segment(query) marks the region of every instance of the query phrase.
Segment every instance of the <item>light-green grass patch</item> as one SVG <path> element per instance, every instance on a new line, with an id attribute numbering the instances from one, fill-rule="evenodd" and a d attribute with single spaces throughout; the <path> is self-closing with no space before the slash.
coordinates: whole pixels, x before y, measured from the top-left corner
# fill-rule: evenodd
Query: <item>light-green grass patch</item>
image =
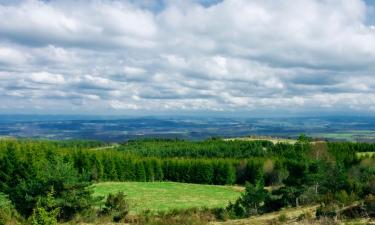
<path id="1" fill-rule="evenodd" d="M 236 141 L 234 140 L 243 141 L 269 141 L 273 143 L 274 144 L 281 143 L 294 144 L 298 141 L 294 139 L 289 139 L 273 137 L 266 137 L 248 136 L 250 137 L 245 137 L 231 138 L 223 139 L 226 141 Z"/>
<path id="2" fill-rule="evenodd" d="M 173 209 L 177 209 L 200 208 L 205 207 L 209 208 L 222 207 L 226 207 L 230 201 L 234 202 L 241 194 L 241 189 L 234 187 L 228 186 L 208 185 L 192 184 L 169 182 L 104 182 L 93 185 L 94 192 L 94 196 L 106 196 L 110 193 L 124 192 L 128 199 L 130 204 L 130 209 L 131 213 L 137 213 L 145 210 L 158 211 L 165 211 Z"/>
<path id="3" fill-rule="evenodd" d="M 370 158 L 375 156 L 375 152 L 357 152 L 356 155 L 361 158 Z"/>

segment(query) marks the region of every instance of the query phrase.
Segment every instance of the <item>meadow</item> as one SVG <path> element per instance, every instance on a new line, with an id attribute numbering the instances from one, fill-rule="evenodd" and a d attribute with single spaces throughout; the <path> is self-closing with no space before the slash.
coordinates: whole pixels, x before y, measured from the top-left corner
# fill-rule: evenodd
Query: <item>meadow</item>
<path id="1" fill-rule="evenodd" d="M 374 157 L 375 156 L 375 152 L 357 152 L 356 155 L 361 158 L 365 158 Z"/>
<path id="2" fill-rule="evenodd" d="M 238 187 L 232 186 L 206 185 L 169 182 L 104 182 L 93 185 L 94 192 L 94 196 L 106 196 L 110 193 L 124 192 L 129 200 L 130 208 L 131 213 L 137 213 L 145 210 L 158 211 L 165 211 L 173 209 L 178 209 L 201 208 L 205 207 L 209 208 L 226 207 L 230 201 L 234 202 L 240 195 L 243 189 Z"/>

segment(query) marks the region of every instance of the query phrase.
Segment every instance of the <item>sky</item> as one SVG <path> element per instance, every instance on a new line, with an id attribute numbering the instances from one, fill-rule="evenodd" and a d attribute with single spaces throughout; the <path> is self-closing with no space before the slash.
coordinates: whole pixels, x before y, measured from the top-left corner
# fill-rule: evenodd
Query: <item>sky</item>
<path id="1" fill-rule="evenodd" d="M 195 0 L 46 0 L 0 0 L 0 113 L 83 114 L 117 114 L 142 115 L 183 113 L 194 115 L 201 113 L 216 113 L 260 115 L 264 114 L 285 116 L 289 114 L 330 113 L 375 113 L 375 1 L 368 0 Z"/>

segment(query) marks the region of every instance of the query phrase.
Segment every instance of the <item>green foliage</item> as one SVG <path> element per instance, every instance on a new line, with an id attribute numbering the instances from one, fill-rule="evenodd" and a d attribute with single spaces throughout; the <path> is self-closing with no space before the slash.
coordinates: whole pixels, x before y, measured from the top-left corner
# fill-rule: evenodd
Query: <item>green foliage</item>
<path id="1" fill-rule="evenodd" d="M 366 210 L 368 215 L 372 217 L 374 217 L 375 215 L 375 196 L 370 194 L 371 195 L 366 196 L 364 203 L 365 207 Z"/>
<path id="2" fill-rule="evenodd" d="M 264 186 L 262 182 L 261 182 L 256 185 L 250 184 L 252 183 L 248 183 L 247 182 L 245 191 L 241 196 L 234 204 L 230 204 L 227 209 L 233 215 L 234 215 L 239 218 L 252 215 L 255 215 L 261 212 L 261 207 L 267 197 L 268 193 L 265 189 L 264 191 Z"/>
<path id="3" fill-rule="evenodd" d="M 295 144 L 281 143 L 274 144 L 268 141 L 247 141 L 243 140 L 227 141 L 215 138 L 204 141 L 160 140 L 153 139 L 147 140 L 128 141 L 119 147 L 111 150 L 89 150 L 105 145 L 99 142 L 81 141 L 13 140 L 0 139 L 0 192 L 5 193 L 18 212 L 25 218 L 36 212 L 42 215 L 44 209 L 33 210 L 44 206 L 42 201 L 53 187 L 55 192 L 56 207 L 60 209 L 58 220 L 69 220 L 78 214 L 92 210 L 96 200 L 92 197 L 91 182 L 112 181 L 139 181 L 143 182 L 170 181 L 189 183 L 229 185 L 227 184 L 248 184 L 244 196 L 229 207 L 229 213 L 241 217 L 278 209 L 282 207 L 321 202 L 345 205 L 375 192 L 375 162 L 373 158 L 362 159 L 357 153 L 362 152 L 375 152 L 375 144 L 351 143 L 312 142 L 311 138 L 301 135 Z M 270 193 L 263 192 L 263 185 L 275 186 Z"/>
<path id="4" fill-rule="evenodd" d="M 106 215 L 110 215 L 112 218 L 114 222 L 119 222 L 124 219 L 129 212 L 129 205 L 125 195 L 123 192 L 119 192 L 116 194 L 110 194 L 108 195 L 105 203 L 105 207 L 103 209 L 102 213 Z"/>
<path id="5" fill-rule="evenodd" d="M 322 218 L 326 217 L 333 218 L 337 216 L 338 216 L 338 211 L 339 207 L 337 205 L 333 204 L 329 204 L 327 205 L 323 205 L 318 208 L 316 212 L 316 217 L 318 218 Z"/>
<path id="6" fill-rule="evenodd" d="M 279 222 L 284 223 L 288 220 L 287 216 L 283 213 L 279 215 L 278 220 Z"/>
<path id="7" fill-rule="evenodd" d="M 168 158 L 175 157 L 182 158 L 180 157 L 196 158 L 200 157 L 213 158 L 245 158 L 257 156 L 265 156 L 266 152 L 262 148 L 267 148 L 273 145 L 271 141 L 239 141 L 241 140 L 225 141 L 217 138 L 199 142 L 179 140 L 151 139 L 131 141 L 125 143 L 118 149 L 121 151 L 138 155 L 144 157 L 151 157 Z"/>
<path id="8" fill-rule="evenodd" d="M 81 175 L 71 161 L 62 155 L 62 152 L 57 151 L 52 151 L 49 149 L 43 150 L 41 142 L 32 143 L 26 142 L 7 141 L 4 149 L 0 149 L 4 153 L 2 158 L 0 158 L 0 175 L 1 183 L 0 191 L 7 194 L 19 213 L 25 217 L 27 217 L 31 215 L 39 199 L 45 197 L 50 190 L 54 187 L 56 202 L 57 206 L 61 209 L 60 218 L 65 219 L 71 218 L 77 213 L 92 207 L 93 200 L 91 196 L 92 192 L 87 188 L 91 184 L 85 180 L 88 180 L 87 175 L 83 169 Z M 3 142 L 1 146 L 5 146 Z"/>
<path id="9" fill-rule="evenodd" d="M 19 219 L 19 217 L 13 206 L 10 201 L 6 195 L 0 192 L 0 225 L 4 225 L 13 223 L 17 223 Z"/>
<path id="10" fill-rule="evenodd" d="M 54 192 L 53 188 L 47 195 L 47 196 L 43 205 L 41 199 L 38 200 L 38 201 L 31 217 L 31 224 L 34 225 L 57 225 L 57 218 L 60 211 L 60 209 L 56 206 L 56 202 L 54 198 L 53 199 Z"/>

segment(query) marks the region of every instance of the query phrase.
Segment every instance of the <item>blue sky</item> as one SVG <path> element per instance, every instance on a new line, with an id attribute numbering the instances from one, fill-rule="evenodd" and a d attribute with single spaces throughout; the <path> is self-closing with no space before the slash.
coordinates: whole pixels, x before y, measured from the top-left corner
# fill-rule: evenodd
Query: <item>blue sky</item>
<path id="1" fill-rule="evenodd" d="M 27 0 L 0 0 L 0 113 L 107 114 L 170 114 L 251 113 L 273 115 L 318 113 L 372 114 L 375 110 L 375 1 L 347 0 L 223 0 L 91 0 L 51 0 L 47 1 Z"/>

